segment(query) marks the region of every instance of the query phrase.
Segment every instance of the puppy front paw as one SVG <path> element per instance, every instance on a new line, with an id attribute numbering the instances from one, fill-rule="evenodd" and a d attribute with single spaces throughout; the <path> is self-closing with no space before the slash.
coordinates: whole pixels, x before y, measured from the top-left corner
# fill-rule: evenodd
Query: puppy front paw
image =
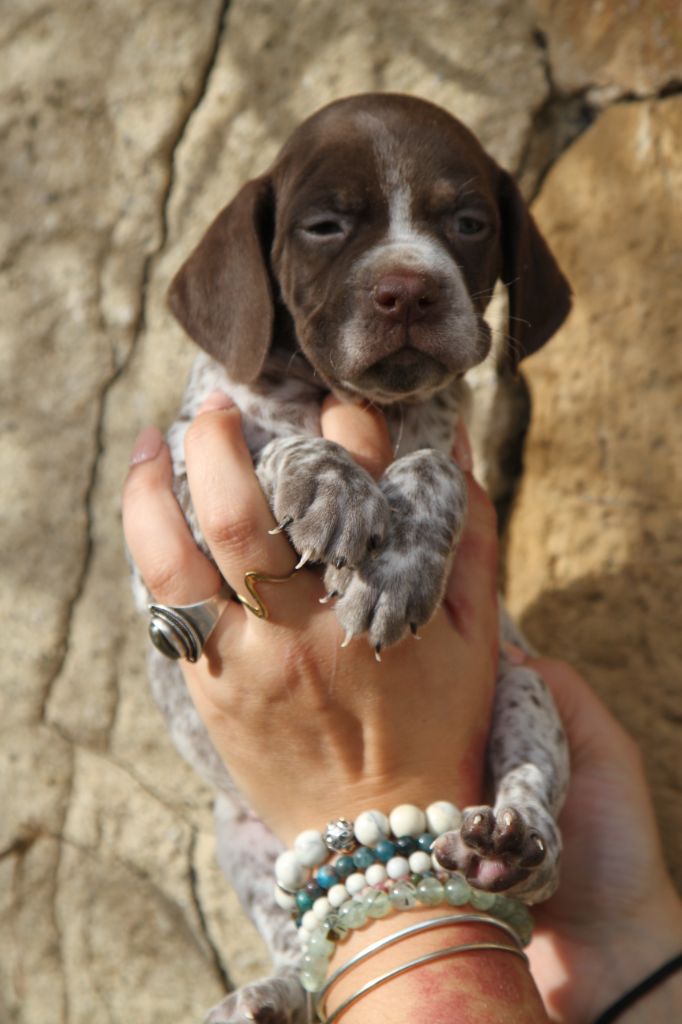
<path id="1" fill-rule="evenodd" d="M 328 592 L 338 596 L 337 615 L 348 636 L 368 633 L 370 642 L 378 651 L 399 641 L 409 626 L 414 632 L 432 617 L 442 598 L 454 547 L 461 532 L 466 512 L 466 484 L 460 471 L 452 461 L 437 451 L 428 449 L 411 453 L 391 465 L 379 484 L 390 509 L 390 526 L 387 539 L 379 551 L 364 559 L 352 572 L 328 570 L 325 580 Z"/>
<path id="2" fill-rule="evenodd" d="M 337 616 L 348 637 L 365 633 L 377 652 L 398 642 L 409 627 L 414 633 L 432 617 L 441 600 L 450 559 L 445 559 L 425 548 L 414 547 L 402 550 L 397 547 L 393 536 L 376 556 L 368 558 L 354 570 L 329 568 L 325 575 L 325 583 L 328 593 L 338 597 L 336 608 Z"/>
<path id="3" fill-rule="evenodd" d="M 320 562 L 340 568 L 358 565 L 371 552 L 381 547 L 388 530 L 390 515 L 387 499 L 369 474 L 355 462 L 341 446 L 322 438 L 280 438 L 264 447 L 257 469 L 258 477 L 269 499 L 277 523 L 284 528 L 295 549 L 305 561 Z"/>
<path id="4" fill-rule="evenodd" d="M 521 897 L 527 902 L 537 902 L 548 897 L 556 886 L 560 843 L 557 830 L 548 815 L 541 823 L 536 814 L 529 815 L 513 807 L 505 807 L 495 810 L 488 806 L 470 807 L 464 811 L 460 828 L 440 836 L 436 841 L 433 851 L 439 863 L 447 870 L 459 870 L 475 888 Z"/>
<path id="5" fill-rule="evenodd" d="M 204 1024 L 267 1024 L 307 1024 L 307 1005 L 305 993 L 294 971 L 286 971 L 281 974 L 246 985 L 229 995 L 211 1010 L 205 1019 Z"/>

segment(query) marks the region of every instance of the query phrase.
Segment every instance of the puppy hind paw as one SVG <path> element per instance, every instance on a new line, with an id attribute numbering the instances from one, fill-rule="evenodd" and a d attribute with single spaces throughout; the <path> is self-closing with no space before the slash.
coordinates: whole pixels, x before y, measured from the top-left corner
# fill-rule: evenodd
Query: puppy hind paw
<path id="1" fill-rule="evenodd" d="M 546 863 L 549 845 L 540 832 L 529 825 L 522 814 L 514 807 L 505 807 L 496 812 L 490 806 L 468 808 L 464 813 L 460 830 L 444 834 L 436 841 L 434 852 L 438 861 L 448 870 L 460 870 L 473 887 L 492 892 L 503 892 L 509 894 L 534 893 L 533 878 Z M 546 883 L 544 876 L 541 884 L 538 876 L 538 885 Z"/>
<path id="2" fill-rule="evenodd" d="M 297 977 L 292 973 L 285 975 L 272 977 L 245 986 L 230 994 L 211 1010 L 204 1020 L 204 1024 L 307 1024 L 307 1002 L 305 993 Z"/>

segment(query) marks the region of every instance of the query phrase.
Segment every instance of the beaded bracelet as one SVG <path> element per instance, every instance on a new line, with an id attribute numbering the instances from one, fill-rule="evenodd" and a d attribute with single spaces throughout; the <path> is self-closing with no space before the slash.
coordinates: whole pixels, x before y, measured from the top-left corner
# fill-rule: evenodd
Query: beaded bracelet
<path id="1" fill-rule="evenodd" d="M 342 818 L 330 822 L 323 834 L 315 830 L 306 830 L 296 838 L 293 849 L 280 854 L 275 864 L 276 887 L 275 900 L 282 908 L 302 914 L 311 909 L 316 899 L 328 897 L 332 906 L 337 906 L 368 885 L 375 885 L 389 878 L 396 880 L 410 873 L 421 873 L 432 868 L 430 849 L 438 836 L 460 826 L 462 813 L 448 801 L 439 801 L 432 804 L 424 811 L 412 805 L 398 805 L 387 818 L 381 811 L 372 810 L 361 813 L 354 823 Z M 335 854 L 339 855 L 334 865 L 328 862 Z M 331 891 L 340 884 L 345 890 Z M 370 870 L 370 879 L 363 873 Z"/>
<path id="2" fill-rule="evenodd" d="M 412 805 L 399 805 L 387 816 L 376 810 L 363 812 L 353 823 L 342 817 L 328 824 L 324 834 L 310 829 L 297 836 L 293 849 L 280 854 L 275 865 L 277 884 L 274 898 L 283 909 L 289 910 L 296 921 L 304 950 L 300 980 L 309 993 L 320 990 L 336 942 L 373 919 L 383 918 L 393 911 L 405 911 L 418 906 L 436 906 L 445 902 L 452 906 L 470 906 L 510 925 L 524 946 L 531 940 L 532 922 L 528 909 L 517 901 L 471 887 L 460 873 L 444 870 L 430 852 L 437 837 L 459 826 L 462 813 L 448 801 L 437 801 L 424 811 Z"/>

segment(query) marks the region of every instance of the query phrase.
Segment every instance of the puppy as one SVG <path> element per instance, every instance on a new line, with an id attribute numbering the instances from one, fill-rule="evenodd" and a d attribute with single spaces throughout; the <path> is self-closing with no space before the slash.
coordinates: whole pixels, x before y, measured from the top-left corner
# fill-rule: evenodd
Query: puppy
<path id="1" fill-rule="evenodd" d="M 498 278 L 508 287 L 510 356 L 514 363 L 541 347 L 560 326 L 570 310 L 570 289 L 510 176 L 493 161 L 464 126 L 440 108 L 409 96 L 370 94 L 337 101 L 308 119 L 294 132 L 267 173 L 247 183 L 218 216 L 172 282 L 168 298 L 174 315 L 204 352 L 196 358 L 180 418 L 169 433 L 179 501 L 200 541 L 187 490 L 183 453 L 184 432 L 206 395 L 217 388 L 229 393 L 241 410 L 245 434 L 275 517 L 303 561 L 323 563 L 327 588 L 348 638 L 366 632 L 377 653 L 428 620 L 440 602 L 452 554 L 466 514 L 464 479 L 450 456 L 467 371 L 485 359 L 492 339 L 483 315 Z M 495 794 L 492 805 L 466 809 L 461 828 L 439 842 L 440 862 L 463 871 L 475 885 L 533 902 L 546 898 L 555 888 L 561 840 L 555 823 L 568 780 L 567 747 L 555 708 L 540 679 L 528 669 L 511 666 L 501 659 L 488 755 Z M 219 791 L 216 807 L 219 860 L 272 950 L 276 976 L 230 995 L 210 1016 L 210 1021 L 247 1021 L 269 1006 L 276 1021 L 305 1020 L 305 1002 L 294 972 L 299 953 L 293 925 L 273 904 L 272 863 L 282 847 L 241 801 L 193 709 L 177 666 L 152 652 L 151 683 L 179 749 Z M 377 484 L 338 446 L 319 437 L 319 406 L 329 391 L 348 403 L 367 399 L 384 410 L 396 451 L 395 460 Z M 504 639 L 518 638 L 504 616 Z"/>

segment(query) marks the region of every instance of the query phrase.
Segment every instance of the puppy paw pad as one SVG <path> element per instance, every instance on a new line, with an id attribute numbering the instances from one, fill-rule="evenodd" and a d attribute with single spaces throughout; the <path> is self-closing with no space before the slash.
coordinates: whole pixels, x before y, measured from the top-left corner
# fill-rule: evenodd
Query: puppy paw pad
<path id="1" fill-rule="evenodd" d="M 491 807 L 477 807 L 466 810 L 459 830 L 447 833 L 439 838 L 433 849 L 440 864 L 448 870 L 461 871 L 473 887 L 493 892 L 503 892 L 525 882 L 547 857 L 547 844 L 539 832 L 529 826 L 521 812 L 511 807 L 503 808 L 496 813 Z"/>

